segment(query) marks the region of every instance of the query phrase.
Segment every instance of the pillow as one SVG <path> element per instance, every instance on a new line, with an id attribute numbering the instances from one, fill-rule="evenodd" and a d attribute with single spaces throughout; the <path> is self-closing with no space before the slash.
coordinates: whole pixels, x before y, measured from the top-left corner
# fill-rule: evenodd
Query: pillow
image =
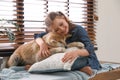
<path id="1" fill-rule="evenodd" d="M 73 64 L 76 59 L 71 62 L 67 61 L 69 62 L 63 63 L 61 60 L 63 57 L 65 53 L 58 53 L 56 54 L 55 54 L 47 58 L 46 59 L 39 62 L 34 63 L 29 69 L 28 72 L 33 73 L 47 73 L 51 72 L 64 71 L 70 71 Z"/>

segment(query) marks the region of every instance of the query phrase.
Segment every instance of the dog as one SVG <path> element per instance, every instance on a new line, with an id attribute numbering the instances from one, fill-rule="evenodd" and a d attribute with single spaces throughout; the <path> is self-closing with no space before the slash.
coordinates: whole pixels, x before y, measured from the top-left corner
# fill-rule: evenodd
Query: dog
<path id="1" fill-rule="evenodd" d="M 40 49 L 40 46 L 35 42 L 37 41 L 33 40 L 29 42 L 18 47 L 10 57 L 7 64 L 8 67 L 16 66 L 20 66 L 31 65 L 35 63 L 36 62 L 41 61 L 47 58 L 48 57 L 42 58 L 43 57 L 38 57 L 37 54 Z M 79 49 L 84 48 L 84 45 L 80 42 L 74 42 L 67 45 L 66 44 L 65 40 L 66 40 L 67 37 L 66 36 L 62 36 L 54 32 L 50 32 L 48 33 L 42 37 L 42 38 L 49 47 L 49 50 L 52 55 L 56 53 L 66 52 L 66 48 L 65 47 L 69 48 L 72 47 L 78 47 Z"/>
<path id="2" fill-rule="evenodd" d="M 38 61 L 42 60 L 44 59 L 37 56 L 37 52 L 40 50 L 40 46 L 37 44 L 35 40 L 33 40 L 29 42 L 22 45 L 18 47 L 10 57 L 7 64 L 8 67 L 21 65 L 25 65 L 29 64 L 30 65 Z M 48 34 L 44 35 L 42 39 L 44 40 L 49 47 L 49 49 L 51 53 L 51 54 L 61 52 L 63 52 L 65 48 L 63 47 L 66 45 L 65 42 L 65 36 L 60 36 L 60 35 L 53 32 L 49 32 Z"/>

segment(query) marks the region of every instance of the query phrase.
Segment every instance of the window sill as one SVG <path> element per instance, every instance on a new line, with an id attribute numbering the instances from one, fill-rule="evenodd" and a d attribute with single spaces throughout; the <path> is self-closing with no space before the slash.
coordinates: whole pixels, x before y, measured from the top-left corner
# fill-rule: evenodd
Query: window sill
<path id="1" fill-rule="evenodd" d="M 13 46 L 9 47 L 0 47 L 0 57 L 5 57 L 9 56 L 14 52 L 15 48 L 16 47 L 11 47 Z"/>

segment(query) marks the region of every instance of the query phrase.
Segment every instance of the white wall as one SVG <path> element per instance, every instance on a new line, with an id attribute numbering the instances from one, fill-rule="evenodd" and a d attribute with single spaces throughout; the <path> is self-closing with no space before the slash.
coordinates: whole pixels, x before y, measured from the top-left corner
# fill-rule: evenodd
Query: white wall
<path id="1" fill-rule="evenodd" d="M 106 61 L 115 62 L 119 62 L 120 64 L 120 0 L 97 0 L 97 13 L 99 17 L 99 21 L 97 23 L 97 27 L 96 25 L 97 31 L 96 29 L 97 33 L 97 37 L 98 51 L 96 52 L 99 59 L 99 60 Z"/>

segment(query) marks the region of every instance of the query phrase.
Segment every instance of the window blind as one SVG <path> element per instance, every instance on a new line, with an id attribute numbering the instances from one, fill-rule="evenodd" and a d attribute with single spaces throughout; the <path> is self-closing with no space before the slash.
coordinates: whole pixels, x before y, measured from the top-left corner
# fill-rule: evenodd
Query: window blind
<path id="1" fill-rule="evenodd" d="M 45 31 L 45 27 L 44 20 L 47 14 L 52 11 L 61 11 L 73 22 L 77 24 L 81 25 L 86 29 L 91 40 L 94 45 L 96 45 L 95 30 L 96 29 L 95 26 L 94 14 L 95 12 L 95 1 L 93 0 L 59 0 L 1 0 L 0 3 L 0 7 L 4 7 L 4 8 L 0 8 L 0 18 L 4 18 L 4 15 L 6 19 L 9 19 L 17 22 L 18 26 L 20 27 L 20 31 L 15 31 L 17 30 L 13 29 L 15 36 L 16 37 L 14 42 L 13 43 L 10 43 L 7 37 L 5 34 L 5 36 L 0 38 L 0 44 L 3 43 L 9 44 L 7 43 L 14 44 L 14 46 L 12 45 L 15 48 L 24 43 L 34 39 L 33 35 L 36 33 L 41 33 L 39 32 Z M 10 47 L 11 45 L 6 45 Z M 7 8 L 8 6 L 10 9 Z M 8 3 L 9 5 L 9 6 L 7 5 Z M 5 9 L 6 6 L 7 9 Z M 9 18 L 7 17 L 8 15 L 9 17 Z M 1 28 L 0 30 L 2 30 Z"/>
<path id="2" fill-rule="evenodd" d="M 13 3 L 13 0 L 0 0 L 0 20 L 4 20 L 3 19 L 7 20 L 11 21 L 9 20 L 15 20 L 13 19 L 17 17 L 16 16 L 12 15 L 16 13 L 15 9 L 16 11 L 16 7 L 14 7 L 15 3 Z M 11 32 L 12 30 L 14 33 L 15 29 L 15 28 L 16 27 L 11 24 L 7 24 L 7 22 L 5 21 L 0 21 L 0 31 L 1 32 L 0 35 L 0 49 L 5 48 L 3 47 L 10 49 L 8 48 L 12 48 L 11 45 L 12 44 L 14 44 L 14 42 L 10 42 L 7 35 L 5 34 L 2 34 L 2 31 L 4 33 L 5 31 L 3 27 L 1 27 L 2 26 L 6 27 L 7 28 L 11 28 Z"/>

